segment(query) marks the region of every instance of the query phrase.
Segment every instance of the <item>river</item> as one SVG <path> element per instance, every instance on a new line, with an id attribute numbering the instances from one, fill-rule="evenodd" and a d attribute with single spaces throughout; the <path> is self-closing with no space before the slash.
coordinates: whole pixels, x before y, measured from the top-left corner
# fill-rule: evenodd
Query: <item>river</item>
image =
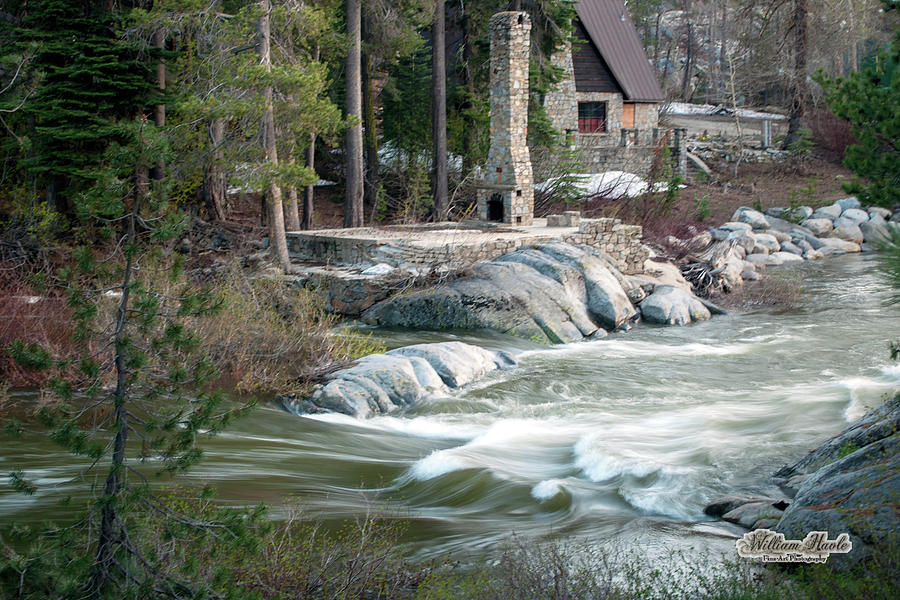
<path id="1" fill-rule="evenodd" d="M 452 552 L 491 552 L 513 533 L 530 538 L 573 536 L 585 541 L 663 553 L 670 547 L 731 550 L 739 528 L 704 517 L 703 505 L 722 494 L 777 494 L 767 476 L 785 463 L 792 462 L 900 388 L 900 367 L 889 359 L 888 341 L 900 333 L 900 305 L 888 304 L 894 292 L 873 256 L 853 256 L 787 267 L 804 273 L 802 306 L 791 309 L 770 308 L 742 311 L 685 327 L 644 326 L 600 340 L 547 348 L 496 335 L 375 332 L 390 346 L 456 339 L 518 354 L 518 368 L 497 373 L 447 399 L 428 403 L 409 413 L 360 421 L 341 416 L 296 417 L 265 405 L 205 445 L 205 460 L 188 475 L 192 481 L 213 483 L 227 501 L 250 504 L 265 500 L 278 516 L 286 497 L 299 497 L 307 511 L 336 520 L 386 508 L 412 522 L 406 540 L 417 559 Z M 57 499 L 69 493 L 82 498 L 85 483 L 72 480 L 83 464 L 40 437 L 27 437 L 0 448 L 0 471 L 19 466 L 40 486 L 36 496 L 20 496 L 0 482 L 0 519 L 28 521 L 67 517 Z"/>

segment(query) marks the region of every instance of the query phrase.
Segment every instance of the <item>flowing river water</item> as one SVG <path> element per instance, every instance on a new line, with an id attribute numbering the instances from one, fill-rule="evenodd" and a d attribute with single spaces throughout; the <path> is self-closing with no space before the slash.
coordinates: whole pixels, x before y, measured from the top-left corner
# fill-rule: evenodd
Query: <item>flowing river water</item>
<path id="1" fill-rule="evenodd" d="M 361 421 L 339 415 L 298 417 L 265 405 L 205 445 L 205 459 L 189 476 L 193 481 L 213 483 L 227 501 L 250 504 L 265 501 L 278 517 L 287 497 L 298 497 L 307 511 L 335 520 L 386 507 L 412 523 L 406 539 L 416 557 L 426 558 L 449 552 L 491 552 L 515 534 L 530 539 L 574 536 L 590 543 L 618 545 L 663 554 L 670 548 L 710 548 L 732 552 L 739 528 L 703 516 L 703 505 L 721 495 L 777 493 L 768 476 L 781 465 L 794 461 L 900 388 L 900 367 L 889 359 L 888 342 L 900 333 L 900 305 L 890 303 L 895 291 L 873 256 L 855 256 L 786 267 L 805 276 L 800 307 L 745 310 L 686 327 L 641 327 L 600 340 L 547 348 L 498 335 L 461 335 L 412 332 L 375 332 L 390 346 L 456 339 L 518 354 L 519 366 L 462 389 L 452 397 L 422 405 L 411 412 Z M 20 467 L 40 486 L 36 496 L 20 496 L 0 482 L 0 520 L 28 521 L 67 517 L 57 499 L 67 494 L 84 495 L 85 484 L 74 478 L 83 464 L 40 437 L 27 437 L 0 447 L 0 472 Z"/>

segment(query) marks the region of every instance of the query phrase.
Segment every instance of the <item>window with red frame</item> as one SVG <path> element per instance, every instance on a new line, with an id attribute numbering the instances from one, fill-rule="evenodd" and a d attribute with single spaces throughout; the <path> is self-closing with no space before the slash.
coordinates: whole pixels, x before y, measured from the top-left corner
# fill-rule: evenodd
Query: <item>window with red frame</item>
<path id="1" fill-rule="evenodd" d="M 578 105 L 578 127 L 580 133 L 602 133 L 607 131 L 606 119 L 607 119 L 607 102 L 580 102 Z"/>

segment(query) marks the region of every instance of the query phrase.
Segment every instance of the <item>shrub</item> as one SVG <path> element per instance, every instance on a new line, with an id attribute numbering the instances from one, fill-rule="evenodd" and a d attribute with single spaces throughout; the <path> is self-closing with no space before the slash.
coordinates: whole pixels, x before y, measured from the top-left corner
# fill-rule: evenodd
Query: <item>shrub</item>
<path id="1" fill-rule="evenodd" d="M 314 289 L 291 287 L 281 279 L 260 278 L 252 279 L 235 265 L 217 283 L 217 290 L 223 301 L 223 308 L 218 314 L 198 319 L 193 325 L 210 357 L 223 376 L 241 391 L 300 391 L 296 388 L 312 383 L 325 373 L 363 356 L 383 350 L 371 337 L 348 330 L 337 330 L 337 317 L 325 311 L 322 293 Z"/>
<path id="2" fill-rule="evenodd" d="M 749 282 L 727 294 L 716 295 L 714 301 L 728 307 L 749 309 L 750 308 L 773 307 L 784 309 L 793 309 L 798 307 L 802 304 L 804 296 L 803 277 L 800 273 L 793 271 L 778 271 L 771 273 L 765 273 L 758 282 Z"/>
<path id="3" fill-rule="evenodd" d="M 846 148 L 857 142 L 850 131 L 850 123 L 836 116 L 828 108 L 817 108 L 808 110 L 807 121 L 816 147 L 831 153 L 837 157 L 843 158 Z"/>
<path id="4" fill-rule="evenodd" d="M 64 367 L 36 371 L 25 367 L 13 360 L 11 350 L 15 344 L 27 347 L 41 347 L 47 355 L 55 358 L 66 359 L 76 356 L 78 348 L 73 339 L 72 312 L 65 299 L 58 295 L 49 295 L 46 290 L 27 281 L 25 277 L 7 272 L 0 296 L 0 379 L 18 387 L 41 386 L 53 377 L 71 378 Z"/>

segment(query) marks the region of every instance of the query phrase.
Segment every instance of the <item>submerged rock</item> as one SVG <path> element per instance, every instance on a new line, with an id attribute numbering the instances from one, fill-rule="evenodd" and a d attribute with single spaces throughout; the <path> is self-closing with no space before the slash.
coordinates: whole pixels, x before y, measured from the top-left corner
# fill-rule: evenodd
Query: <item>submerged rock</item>
<path id="1" fill-rule="evenodd" d="M 458 341 L 410 346 L 361 358 L 355 365 L 329 374 L 328 380 L 307 397 L 281 396 L 276 399 L 286 410 L 298 414 L 322 412 L 335 412 L 362 418 L 410 407 L 425 398 L 445 395 L 449 389 L 460 387 L 483 377 L 492 371 L 514 367 L 517 361 L 506 352 L 494 352 Z"/>

